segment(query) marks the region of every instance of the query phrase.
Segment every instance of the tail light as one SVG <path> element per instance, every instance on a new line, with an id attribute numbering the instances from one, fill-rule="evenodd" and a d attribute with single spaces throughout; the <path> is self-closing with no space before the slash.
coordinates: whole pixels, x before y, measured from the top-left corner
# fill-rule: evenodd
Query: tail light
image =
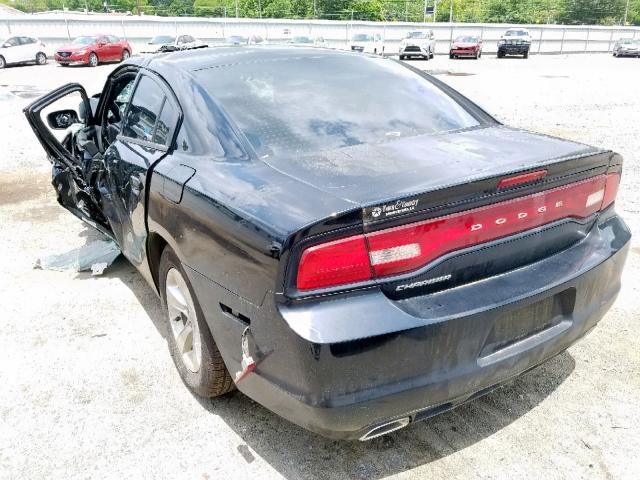
<path id="1" fill-rule="evenodd" d="M 487 242 L 535 228 L 565 218 L 585 218 L 609 206 L 615 200 L 620 178 L 619 172 L 593 177 L 583 181 L 510 200 L 445 216 L 316 245 L 305 249 L 299 261 L 296 284 L 299 290 L 326 288 L 344 284 L 360 282 L 413 271 L 450 252 Z"/>

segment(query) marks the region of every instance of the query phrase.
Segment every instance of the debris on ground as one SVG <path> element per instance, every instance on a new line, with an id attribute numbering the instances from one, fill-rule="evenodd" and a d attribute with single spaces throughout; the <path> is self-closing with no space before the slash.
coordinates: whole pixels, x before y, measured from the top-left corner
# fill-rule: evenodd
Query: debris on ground
<path id="1" fill-rule="evenodd" d="M 93 275 L 102 275 L 107 267 L 112 264 L 121 253 L 116 243 L 109 239 L 101 239 L 99 240 L 94 240 L 80 247 L 65 253 L 51 255 L 37 259 L 34 268 L 38 269 L 60 271 L 72 271 L 74 272 L 91 271 Z"/>

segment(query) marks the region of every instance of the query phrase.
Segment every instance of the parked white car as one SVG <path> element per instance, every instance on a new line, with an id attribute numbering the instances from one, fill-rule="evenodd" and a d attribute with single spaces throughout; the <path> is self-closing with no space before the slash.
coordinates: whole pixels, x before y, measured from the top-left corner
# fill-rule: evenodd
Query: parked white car
<path id="1" fill-rule="evenodd" d="M 7 65 L 33 62 L 39 65 L 44 65 L 47 61 L 47 52 L 45 44 L 35 37 L 18 35 L 0 38 L 0 69 Z"/>
<path id="2" fill-rule="evenodd" d="M 376 34 L 372 35 L 359 33 L 360 34 L 354 34 L 349 45 L 349 50 L 364 53 L 377 54 L 382 55 L 384 52 L 384 43 L 380 34 Z"/>
<path id="3" fill-rule="evenodd" d="M 328 45 L 325 39 L 322 37 L 297 36 L 296 36 L 292 36 L 286 43 L 295 45 L 304 46 L 308 46 L 321 47 L 326 48 Z"/>
<path id="4" fill-rule="evenodd" d="M 431 59 L 434 57 L 436 41 L 434 34 L 432 30 L 426 30 L 422 31 L 414 31 L 408 32 L 404 39 L 400 42 L 399 49 L 399 59 L 403 60 L 410 57 L 419 57 L 427 59 Z"/>
<path id="5" fill-rule="evenodd" d="M 155 53 L 164 50 L 183 50 L 207 46 L 204 42 L 188 34 L 184 34 L 179 36 L 169 35 L 158 35 L 154 37 L 146 44 L 141 53 Z"/>

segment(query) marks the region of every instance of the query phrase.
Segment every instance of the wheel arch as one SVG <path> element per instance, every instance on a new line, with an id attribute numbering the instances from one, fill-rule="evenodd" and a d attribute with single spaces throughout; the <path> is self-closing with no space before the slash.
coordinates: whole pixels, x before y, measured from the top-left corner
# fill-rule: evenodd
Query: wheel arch
<path id="1" fill-rule="evenodd" d="M 165 248 L 169 243 L 162 235 L 156 232 L 149 232 L 147 240 L 147 254 L 149 267 L 157 293 L 160 294 L 159 269 L 161 256 Z"/>

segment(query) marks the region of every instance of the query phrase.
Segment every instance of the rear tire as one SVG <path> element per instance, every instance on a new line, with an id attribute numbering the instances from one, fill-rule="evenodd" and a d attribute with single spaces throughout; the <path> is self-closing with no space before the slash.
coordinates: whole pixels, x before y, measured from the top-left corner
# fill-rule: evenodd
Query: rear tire
<path id="1" fill-rule="evenodd" d="M 403 55 L 399 55 L 399 60 L 404 60 L 405 58 L 405 56 Z"/>
<path id="2" fill-rule="evenodd" d="M 6 62 L 3 56 L 0 56 L 0 69 L 2 69 L 6 66 Z"/>
<path id="3" fill-rule="evenodd" d="M 91 67 L 95 67 L 98 65 L 99 61 L 98 56 L 94 53 L 93 52 L 89 55 L 88 60 L 88 66 Z"/>
<path id="4" fill-rule="evenodd" d="M 130 56 L 130 53 L 127 49 L 123 50 L 121 60 L 123 62 L 127 60 Z"/>
<path id="5" fill-rule="evenodd" d="M 454 59 L 454 55 L 451 53 L 450 52 L 449 57 L 450 59 Z"/>
<path id="6" fill-rule="evenodd" d="M 228 393 L 236 388 L 231 376 L 228 372 L 206 322 L 201 308 L 180 261 L 171 248 L 166 246 L 161 256 L 159 268 L 159 281 L 163 313 L 165 317 L 166 337 L 173 361 L 184 383 L 200 397 L 215 397 Z"/>
<path id="7" fill-rule="evenodd" d="M 527 59 L 529 55 L 529 53 L 527 50 L 523 55 L 523 59 Z"/>
<path id="8" fill-rule="evenodd" d="M 37 65 L 43 65 L 47 63 L 47 56 L 43 52 L 39 52 L 36 54 L 35 61 Z"/>

